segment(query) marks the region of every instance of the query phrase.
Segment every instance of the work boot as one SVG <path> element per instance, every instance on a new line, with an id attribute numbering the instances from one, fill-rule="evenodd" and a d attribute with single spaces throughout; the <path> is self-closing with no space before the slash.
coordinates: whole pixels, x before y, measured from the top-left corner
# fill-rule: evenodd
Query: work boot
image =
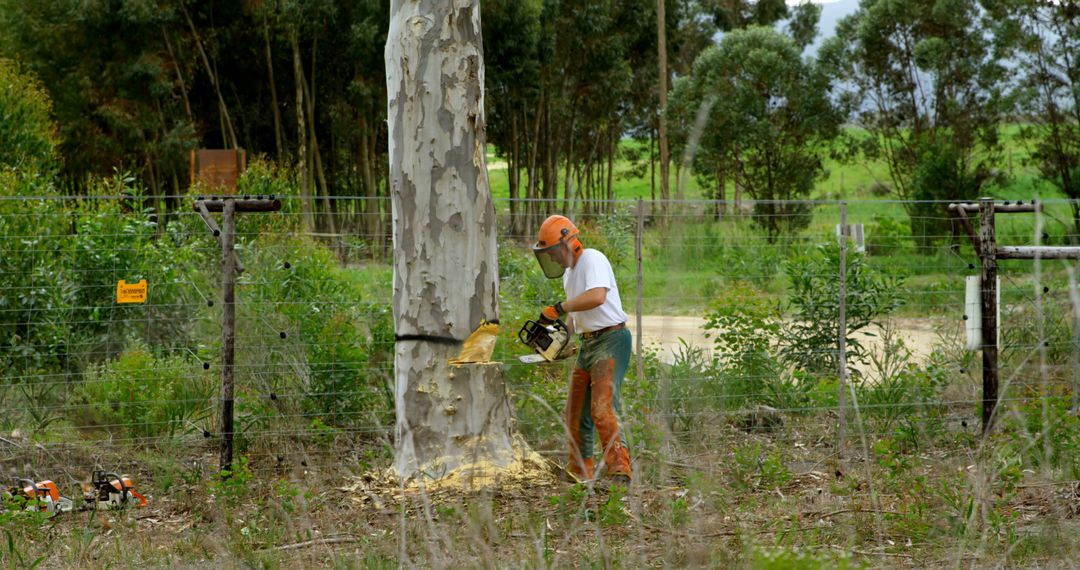
<path id="1" fill-rule="evenodd" d="M 598 476 L 595 482 L 595 488 L 600 491 L 606 492 L 610 492 L 611 488 L 615 486 L 620 486 L 627 494 L 630 490 L 630 485 L 632 480 L 629 474 L 622 472 L 616 472 L 612 473 L 608 473 L 602 476 Z"/>
<path id="2" fill-rule="evenodd" d="M 592 481 L 594 477 L 594 459 L 588 458 L 581 463 L 571 460 L 563 472 L 567 475 L 568 481 L 574 483 L 586 483 Z"/>
<path id="3" fill-rule="evenodd" d="M 628 489 L 630 485 L 632 480 L 630 475 L 626 473 L 620 472 L 609 474 L 608 479 L 612 484 L 616 484 L 624 486 Z"/>

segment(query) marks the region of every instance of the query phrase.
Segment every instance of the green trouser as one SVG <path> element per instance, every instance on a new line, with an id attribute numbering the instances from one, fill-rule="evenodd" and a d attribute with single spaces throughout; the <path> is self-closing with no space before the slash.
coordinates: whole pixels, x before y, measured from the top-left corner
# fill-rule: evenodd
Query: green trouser
<path id="1" fill-rule="evenodd" d="M 624 328 L 604 333 L 591 339 L 582 338 L 578 356 L 572 374 L 565 415 L 566 424 L 570 434 L 570 469 L 578 475 L 591 479 L 594 430 L 599 432 L 608 473 L 631 474 L 630 462 L 624 434 L 620 428 L 621 398 L 621 387 L 630 359 L 632 347 L 632 334 Z"/>

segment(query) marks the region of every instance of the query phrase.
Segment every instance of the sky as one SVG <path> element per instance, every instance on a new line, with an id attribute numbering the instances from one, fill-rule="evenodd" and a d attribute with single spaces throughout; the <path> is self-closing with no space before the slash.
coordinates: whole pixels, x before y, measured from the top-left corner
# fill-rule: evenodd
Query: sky
<path id="1" fill-rule="evenodd" d="M 824 40 L 835 35 L 835 29 L 837 24 L 840 19 L 853 13 L 858 9 L 859 4 L 859 0 L 830 0 L 820 1 L 814 3 L 821 4 L 822 10 L 818 28 L 819 33 L 814 42 L 807 49 L 807 53 L 812 54 L 816 52 Z"/>

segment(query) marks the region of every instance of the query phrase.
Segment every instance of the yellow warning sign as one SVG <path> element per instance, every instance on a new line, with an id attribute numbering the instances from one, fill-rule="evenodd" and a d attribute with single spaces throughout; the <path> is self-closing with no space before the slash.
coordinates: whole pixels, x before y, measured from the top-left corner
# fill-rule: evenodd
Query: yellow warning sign
<path id="1" fill-rule="evenodd" d="M 123 304 L 126 303 L 145 303 L 147 298 L 147 283 L 144 278 L 137 283 L 128 284 L 123 280 L 118 281 L 117 288 L 117 303 Z"/>

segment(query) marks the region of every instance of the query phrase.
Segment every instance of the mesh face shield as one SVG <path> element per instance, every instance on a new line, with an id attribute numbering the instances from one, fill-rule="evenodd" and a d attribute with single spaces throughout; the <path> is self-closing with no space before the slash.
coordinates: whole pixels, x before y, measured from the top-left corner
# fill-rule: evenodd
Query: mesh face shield
<path id="1" fill-rule="evenodd" d="M 558 261 L 563 254 L 565 254 L 565 250 L 560 250 L 564 247 L 564 242 L 559 242 L 551 246 L 539 248 L 534 246 L 533 251 L 538 261 L 545 276 L 550 279 L 562 277 L 565 272 L 565 267 Z"/>

